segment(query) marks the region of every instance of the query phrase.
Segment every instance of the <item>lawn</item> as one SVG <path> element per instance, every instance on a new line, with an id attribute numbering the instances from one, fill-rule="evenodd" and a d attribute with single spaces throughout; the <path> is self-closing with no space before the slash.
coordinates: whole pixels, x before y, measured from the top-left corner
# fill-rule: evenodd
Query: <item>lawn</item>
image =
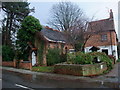
<path id="1" fill-rule="evenodd" d="M 53 66 L 37 66 L 39 67 L 34 67 L 33 66 L 32 71 L 43 72 L 53 72 L 54 68 Z"/>

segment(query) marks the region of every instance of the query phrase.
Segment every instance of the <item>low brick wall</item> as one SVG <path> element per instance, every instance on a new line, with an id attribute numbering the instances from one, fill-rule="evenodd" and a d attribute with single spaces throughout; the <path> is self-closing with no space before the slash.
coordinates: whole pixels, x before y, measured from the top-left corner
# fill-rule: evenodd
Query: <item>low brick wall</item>
<path id="1" fill-rule="evenodd" d="M 15 67 L 15 62 L 13 61 L 3 61 L 2 64 L 2 66 Z"/>
<path id="2" fill-rule="evenodd" d="M 32 68 L 31 63 L 30 61 L 25 61 L 21 60 L 20 63 L 16 63 L 18 62 L 15 60 L 13 61 L 4 61 L 2 62 L 2 66 L 13 67 L 17 68 L 30 69 Z"/>
<path id="3" fill-rule="evenodd" d="M 0 56 L 0 64 L 2 67 L 2 56 Z"/>
<path id="4" fill-rule="evenodd" d="M 32 67 L 30 62 L 28 61 L 24 61 L 19 63 L 19 68 L 28 69 L 30 69 L 30 71 Z"/>
<path id="5" fill-rule="evenodd" d="M 54 71 L 55 73 L 64 74 L 74 75 L 81 76 L 91 76 L 98 75 L 103 73 L 103 71 L 107 70 L 107 66 L 106 63 L 99 63 L 92 65 L 90 64 L 86 65 L 82 65 L 68 64 L 56 64 L 54 67 Z"/>

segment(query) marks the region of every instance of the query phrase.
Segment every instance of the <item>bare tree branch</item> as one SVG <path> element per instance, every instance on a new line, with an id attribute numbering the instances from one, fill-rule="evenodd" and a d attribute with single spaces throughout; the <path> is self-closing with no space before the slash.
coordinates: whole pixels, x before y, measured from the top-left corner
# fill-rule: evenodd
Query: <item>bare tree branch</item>
<path id="1" fill-rule="evenodd" d="M 66 33 L 67 39 L 69 43 L 73 44 L 74 48 L 76 44 L 81 44 L 82 46 L 79 48 L 83 48 L 81 47 L 85 45 L 84 44 L 87 42 L 88 38 L 85 38 L 85 33 L 88 22 L 88 17 L 87 19 L 84 13 L 80 7 L 79 9 L 79 6 L 73 3 L 69 2 L 60 2 L 57 4 L 53 5 L 53 6 L 50 12 L 51 12 L 51 17 L 48 23 L 48 26 L 49 24 L 52 28 L 57 29 L 61 31 L 64 31 Z"/>
<path id="2" fill-rule="evenodd" d="M 78 7 L 79 6 L 75 4 L 70 2 L 60 2 L 57 4 L 53 5 L 53 6 L 51 10 L 51 18 L 48 23 L 48 25 L 49 25 L 55 28 L 56 29 L 58 29 L 58 26 L 60 30 L 61 28 L 61 31 L 69 31 L 70 28 L 74 26 L 76 26 L 76 24 L 80 23 L 84 23 L 82 21 L 84 17 L 83 18 L 84 14 L 83 11 Z"/>

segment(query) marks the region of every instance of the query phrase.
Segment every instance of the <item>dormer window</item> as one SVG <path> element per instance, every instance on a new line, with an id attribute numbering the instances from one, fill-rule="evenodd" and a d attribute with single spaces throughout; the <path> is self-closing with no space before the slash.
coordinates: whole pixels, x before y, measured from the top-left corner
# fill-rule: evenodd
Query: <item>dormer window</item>
<path id="1" fill-rule="evenodd" d="M 107 39 L 107 34 L 103 34 L 102 36 L 101 34 L 101 39 L 102 41 L 106 41 Z"/>

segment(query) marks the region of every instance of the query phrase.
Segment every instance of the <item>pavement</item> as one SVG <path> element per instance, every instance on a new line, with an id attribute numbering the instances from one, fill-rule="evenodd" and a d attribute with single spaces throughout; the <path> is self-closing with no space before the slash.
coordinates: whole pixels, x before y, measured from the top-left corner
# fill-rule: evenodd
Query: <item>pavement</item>
<path id="1" fill-rule="evenodd" d="M 118 63 L 116 63 L 113 67 L 113 68 L 109 73 L 104 76 L 108 77 L 119 77 L 119 73 L 118 75 L 119 72 L 120 62 Z"/>
<path id="2" fill-rule="evenodd" d="M 11 71 L 16 72 L 27 74 L 30 74 L 35 75 L 33 74 L 39 75 L 48 76 L 46 77 L 57 79 L 64 79 L 62 80 L 66 79 L 75 80 L 81 79 L 86 80 L 92 82 L 90 81 L 95 82 L 93 81 L 97 82 L 95 81 L 106 82 L 113 82 L 118 83 L 118 74 L 119 70 L 118 72 L 118 66 L 120 66 L 120 63 L 116 63 L 111 71 L 107 74 L 98 76 L 90 77 L 77 76 L 67 75 L 58 74 L 52 73 L 46 73 L 38 72 L 27 70 L 22 69 L 18 69 L 10 67 L 0 67 L 0 69 L 7 70 Z"/>

